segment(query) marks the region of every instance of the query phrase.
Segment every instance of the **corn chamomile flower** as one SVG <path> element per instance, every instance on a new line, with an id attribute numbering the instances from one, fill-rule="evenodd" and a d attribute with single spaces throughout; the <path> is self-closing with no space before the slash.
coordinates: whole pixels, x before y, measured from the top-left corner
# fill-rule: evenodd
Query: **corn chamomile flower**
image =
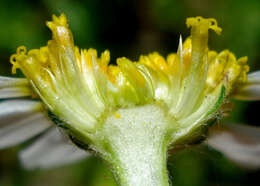
<path id="1" fill-rule="evenodd" d="M 46 164 L 55 164 L 56 160 L 50 161 L 46 158 L 40 158 L 39 152 L 41 147 L 48 147 L 55 152 L 55 145 L 48 145 L 50 140 L 58 141 L 57 143 L 65 157 L 70 157 L 70 162 L 86 156 L 85 151 L 78 149 L 73 152 L 74 145 L 65 143 L 64 137 L 56 132 L 50 121 L 45 115 L 47 110 L 61 132 L 70 137 L 73 143 L 85 150 L 91 149 L 108 162 L 115 174 L 116 179 L 120 185 L 128 186 L 148 186 L 169 185 L 166 166 L 167 154 L 168 149 L 194 142 L 199 140 L 209 126 L 224 115 L 230 97 L 246 100 L 259 100 L 260 72 L 255 72 L 246 77 L 249 70 L 247 63 L 247 57 L 236 58 L 232 52 L 225 50 L 219 53 L 208 49 L 208 35 L 210 29 L 220 35 L 222 30 L 217 24 L 216 19 L 207 19 L 200 17 L 188 18 L 186 24 L 191 30 L 191 35 L 183 43 L 181 36 L 177 53 L 170 54 L 165 58 L 156 52 L 140 57 L 138 61 L 132 61 L 124 57 L 116 59 L 117 65 L 110 65 L 110 51 L 105 51 L 99 55 L 95 49 L 80 49 L 74 45 L 72 34 L 68 26 L 67 18 L 63 14 L 59 17 L 53 16 L 53 20 L 46 24 L 52 30 L 53 37 L 46 46 L 28 51 L 24 46 L 18 48 L 16 54 L 11 56 L 12 72 L 16 73 L 17 68 L 21 70 L 27 79 L 0 78 L 0 98 L 13 98 L 29 96 L 33 98 L 39 98 L 42 102 L 30 100 L 8 100 L 0 103 L 0 108 L 10 108 L 10 112 L 4 113 L 4 117 L 8 118 L 0 131 L 0 147 L 15 145 L 28 139 L 43 131 L 51 131 L 43 134 L 40 139 L 21 153 L 22 160 L 30 167 L 34 167 L 30 160 L 35 158 L 38 166 L 45 167 Z M 28 121 L 32 130 L 26 130 Z M 23 131 L 17 130 L 17 127 L 21 127 Z M 12 113 L 16 118 L 12 119 Z M 59 161 L 63 161 L 62 157 Z"/>

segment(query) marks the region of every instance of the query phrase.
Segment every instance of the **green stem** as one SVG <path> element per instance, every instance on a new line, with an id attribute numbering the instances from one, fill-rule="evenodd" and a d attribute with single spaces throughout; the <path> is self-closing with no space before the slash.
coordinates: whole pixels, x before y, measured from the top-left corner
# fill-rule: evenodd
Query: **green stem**
<path id="1" fill-rule="evenodd" d="M 165 186 L 169 185 L 168 183 L 168 179 L 166 161 L 166 146 L 161 143 L 153 143 L 153 141 L 148 142 L 148 140 L 145 142 L 138 141 L 142 139 L 137 137 L 136 139 L 128 139 L 128 146 L 127 145 L 119 146 L 116 150 L 113 155 L 113 161 L 111 162 L 113 170 L 118 182 L 122 186 Z M 138 146 L 129 145 L 129 143 L 135 143 L 142 144 Z"/>
<path id="2" fill-rule="evenodd" d="M 94 144 L 93 148 L 98 151 L 105 160 L 111 165 L 119 185 L 124 186 L 169 186 L 167 171 L 167 147 L 168 143 L 167 130 L 169 124 L 174 124 L 166 117 L 162 108 L 153 105 L 149 105 L 145 106 L 118 110 L 116 114 L 109 116 L 103 126 L 95 135 L 93 141 L 98 142 Z"/>

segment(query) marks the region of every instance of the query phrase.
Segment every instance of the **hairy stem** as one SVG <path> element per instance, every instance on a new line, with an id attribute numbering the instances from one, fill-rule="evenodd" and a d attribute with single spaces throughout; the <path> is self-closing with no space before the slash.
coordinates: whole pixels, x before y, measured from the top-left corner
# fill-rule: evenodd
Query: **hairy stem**
<path id="1" fill-rule="evenodd" d="M 99 152 L 104 159 L 108 161 L 112 168 L 119 185 L 124 186 L 165 186 L 169 185 L 168 180 L 166 161 L 167 161 L 167 147 L 169 139 L 170 139 L 167 134 L 167 129 L 169 124 L 173 125 L 173 121 L 167 118 L 162 108 L 154 105 L 148 105 L 139 107 L 124 109 L 120 109 L 115 113 L 108 117 L 102 128 L 95 135 L 93 141 L 98 142 L 94 144 L 94 148 Z"/>
<path id="2" fill-rule="evenodd" d="M 166 145 L 162 143 L 155 143 L 150 139 L 145 142 L 141 141 L 141 137 L 138 137 L 134 139 L 128 139 L 123 142 L 128 144 L 117 148 L 113 155 L 112 167 L 115 175 L 120 186 L 168 186 L 168 179 L 166 163 Z M 139 146 L 134 146 L 129 143 L 139 143 Z M 117 143 L 113 144 L 117 146 Z"/>

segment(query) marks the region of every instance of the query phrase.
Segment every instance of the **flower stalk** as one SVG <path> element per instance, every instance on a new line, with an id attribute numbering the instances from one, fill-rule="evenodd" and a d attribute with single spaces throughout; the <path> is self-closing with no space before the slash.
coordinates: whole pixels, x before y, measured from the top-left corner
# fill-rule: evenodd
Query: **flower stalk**
<path id="1" fill-rule="evenodd" d="M 168 186 L 167 161 L 167 153 L 169 138 L 167 132 L 170 122 L 170 120 L 166 118 L 165 114 L 159 106 L 151 105 L 129 109 L 122 109 L 117 111 L 118 116 L 112 115 L 108 117 L 103 127 L 95 136 L 95 142 L 99 141 L 94 147 L 101 155 L 110 164 L 119 185 L 126 186 Z"/>

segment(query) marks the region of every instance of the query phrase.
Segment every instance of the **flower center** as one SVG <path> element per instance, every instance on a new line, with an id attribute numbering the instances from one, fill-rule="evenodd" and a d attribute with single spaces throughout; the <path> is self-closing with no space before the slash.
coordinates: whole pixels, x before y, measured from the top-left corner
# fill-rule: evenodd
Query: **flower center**
<path id="1" fill-rule="evenodd" d="M 237 60 L 233 53 L 226 50 L 219 53 L 208 50 L 208 30 L 210 29 L 219 34 L 222 32 L 215 19 L 205 19 L 201 17 L 191 18 L 187 18 L 187 26 L 191 28 L 191 35 L 183 44 L 181 38 L 177 53 L 170 54 L 166 59 L 155 52 L 145 56 L 141 56 L 137 62 L 133 62 L 126 58 L 121 58 L 117 59 L 117 66 L 113 65 L 109 65 L 110 57 L 109 51 L 103 52 L 99 58 L 95 49 L 81 50 L 75 46 L 72 34 L 68 26 L 66 17 L 63 14 L 59 17 L 53 16 L 53 21 L 47 22 L 47 26 L 51 29 L 53 36 L 52 40 L 48 41 L 48 45 L 38 49 L 34 49 L 27 52 L 24 46 L 19 47 L 16 54 L 12 55 L 10 60 L 13 65 L 13 74 L 19 68 L 30 81 L 36 92 L 51 111 L 71 127 L 78 130 L 82 130 L 86 132 L 93 132 L 104 121 L 107 114 L 116 112 L 120 108 L 126 108 L 149 104 L 157 104 L 164 105 L 170 115 L 184 125 L 197 121 L 204 122 L 209 119 L 208 116 L 209 110 L 215 113 L 218 109 L 215 105 L 219 106 L 226 96 L 232 93 L 233 88 L 241 83 L 246 81 L 246 74 L 249 69 L 246 56 Z"/>

